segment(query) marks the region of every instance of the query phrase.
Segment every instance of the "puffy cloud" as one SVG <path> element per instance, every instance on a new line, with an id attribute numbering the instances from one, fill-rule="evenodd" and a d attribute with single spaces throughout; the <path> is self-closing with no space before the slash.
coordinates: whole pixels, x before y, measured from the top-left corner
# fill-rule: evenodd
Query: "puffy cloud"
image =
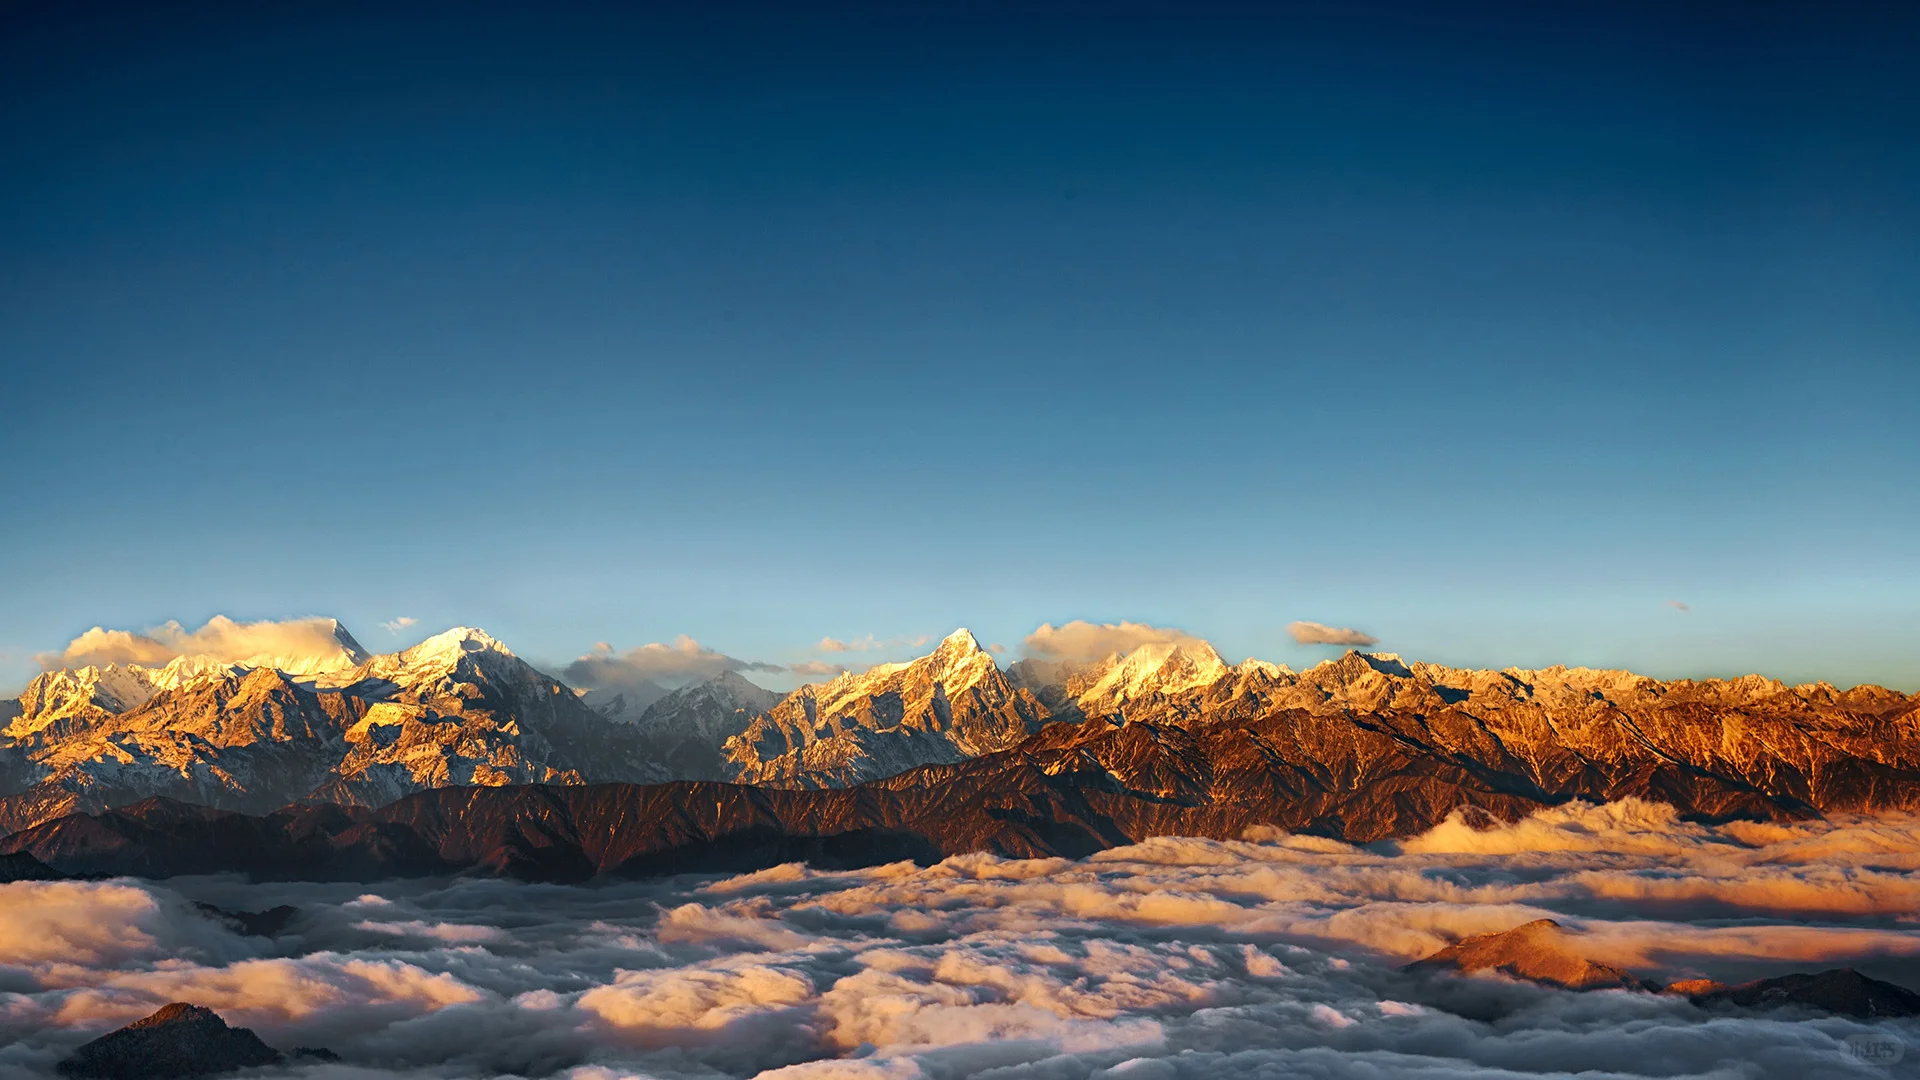
<path id="1" fill-rule="evenodd" d="M 1378 638 L 1355 629 L 1336 627 L 1309 621 L 1295 621 L 1286 627 L 1289 634 L 1299 644 L 1317 644 L 1362 647 L 1378 644 Z"/>
<path id="2" fill-rule="evenodd" d="M 1666 605 L 1683 613 L 1692 611 L 1688 603 L 1677 600 L 1669 600 Z"/>
<path id="3" fill-rule="evenodd" d="M 198 1003 L 242 1024 L 297 1022 L 327 1011 L 351 1008 L 415 1014 L 482 1000 L 485 994 L 445 972 L 434 972 L 397 959 L 362 959 L 323 953 L 300 958 L 249 959 L 221 967 L 165 965 L 149 971 L 112 974 L 100 984 L 68 995 L 55 1017 L 58 1023 L 89 1026 L 131 1022 L 174 1000 Z"/>
<path id="4" fill-rule="evenodd" d="M 831 677 L 849 669 L 846 665 L 825 661 L 806 661 L 788 665 L 787 670 L 792 673 L 804 676 L 815 677 Z"/>
<path id="5" fill-rule="evenodd" d="M 1057 627 L 1045 623 L 1025 638 L 1024 645 L 1029 654 L 1055 659 L 1085 661 L 1099 660 L 1115 654 L 1126 654 L 1143 645 L 1151 644 L 1200 642 L 1200 639 L 1181 630 L 1123 621 L 1116 624 L 1094 624 L 1081 620 L 1074 620 Z"/>
<path id="6" fill-rule="evenodd" d="M 36 658 L 42 666 L 50 670 L 67 667 L 129 663 L 154 666 L 163 665 L 180 654 L 177 648 L 160 640 L 154 635 L 167 629 L 163 627 L 144 634 L 95 626 L 72 640 L 63 651 L 38 654 Z M 169 623 L 168 627 L 178 630 L 178 623 Z"/>
<path id="7" fill-rule="evenodd" d="M 145 890 L 117 883 L 62 882 L 0 883 L 0 965 L 35 966 L 55 961 L 86 965 L 116 964 L 152 954 L 161 947 L 156 924 L 161 921 L 160 905 Z"/>
<path id="8" fill-rule="evenodd" d="M 189 631 L 174 621 L 139 632 L 107 629 L 97 626 L 74 638 L 63 651 L 38 655 L 37 660 L 47 669 L 116 663 L 160 665 L 180 656 L 205 656 L 221 662 L 258 666 L 270 663 L 291 671 L 310 673 L 350 666 L 361 658 L 345 647 L 336 620 L 316 617 L 281 621 L 265 620 L 243 624 L 218 614 L 197 630 Z"/>
<path id="9" fill-rule="evenodd" d="M 445 922 L 428 922 L 423 920 L 386 921 L 364 920 L 354 924 L 357 929 L 400 937 L 421 937 L 454 944 L 490 942 L 503 939 L 506 935 L 500 928 L 490 926 Z"/>
<path id="10" fill-rule="evenodd" d="M 391 633 L 396 634 L 405 629 L 417 625 L 417 619 L 406 616 L 401 616 L 379 624 Z"/>
<path id="11" fill-rule="evenodd" d="M 575 686 L 589 688 L 617 687 L 652 682 L 671 685 L 708 679 L 728 671 L 780 672 L 784 669 L 779 665 L 738 659 L 702 646 L 693 638 L 685 634 L 677 636 L 671 644 L 651 643 L 618 652 L 607 642 L 596 643 L 593 650 L 566 666 L 562 674 L 563 680 Z"/>

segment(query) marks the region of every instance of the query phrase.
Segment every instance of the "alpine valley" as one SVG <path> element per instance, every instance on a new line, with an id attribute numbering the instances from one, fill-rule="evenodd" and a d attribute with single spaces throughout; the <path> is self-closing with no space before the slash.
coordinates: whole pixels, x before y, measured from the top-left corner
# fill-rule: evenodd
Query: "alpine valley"
<path id="1" fill-rule="evenodd" d="M 1260 825 L 1360 842 L 1418 834 L 1458 812 L 1491 824 L 1571 801 L 1651 800 L 1701 821 L 1920 810 L 1920 700 L 1877 687 L 1788 686 L 1762 678 L 1663 682 L 1623 672 L 1565 668 L 1473 672 L 1355 651 L 1300 672 L 1255 659 L 1231 666 L 1198 638 L 1153 643 L 1088 663 L 1027 659 L 1004 668 L 963 628 L 912 662 L 884 664 L 777 695 L 731 671 L 657 695 L 642 709 L 620 695 L 600 702 L 539 671 L 481 630 L 455 628 L 393 655 L 372 655 L 335 623 L 324 654 L 229 664 L 186 655 L 156 667 L 125 664 L 46 671 L 9 703 L 0 760 L 0 851 L 28 854 L 61 871 L 163 874 L 239 869 L 272 875 L 389 876 L 473 869 L 561 879 L 806 857 L 846 863 L 986 850 L 1008 855 L 1077 855 L 1162 834 L 1231 838 Z"/>

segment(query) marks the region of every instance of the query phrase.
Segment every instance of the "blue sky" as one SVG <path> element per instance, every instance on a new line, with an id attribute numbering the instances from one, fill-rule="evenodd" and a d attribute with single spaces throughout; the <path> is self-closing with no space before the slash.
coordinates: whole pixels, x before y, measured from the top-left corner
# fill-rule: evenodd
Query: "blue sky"
<path id="1" fill-rule="evenodd" d="M 622 648 L 685 634 L 731 655 L 789 665 L 821 638 L 939 636 L 959 624 L 1012 646 L 1042 621 L 1138 619 L 1299 667 L 1330 653 L 1286 636 L 1296 618 L 1361 628 L 1403 655 L 1470 666 L 1605 664 L 1665 675 L 1744 673 L 1920 688 L 1920 434 L 1920 17 L 1893 5 L 1799 12 L 1627 5 L 653 5 L 643 11 L 323 5 L 79 12 L 45 4 L 9 7 L 0 41 L 0 499 L 0 688 L 85 628 L 333 614 L 377 649 L 456 623 L 482 625 L 526 655 L 560 664 L 602 640 Z"/>

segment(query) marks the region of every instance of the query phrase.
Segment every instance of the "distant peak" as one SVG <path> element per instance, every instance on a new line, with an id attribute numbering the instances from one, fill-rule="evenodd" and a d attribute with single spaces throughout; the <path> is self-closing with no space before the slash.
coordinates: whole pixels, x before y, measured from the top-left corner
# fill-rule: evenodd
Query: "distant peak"
<path id="1" fill-rule="evenodd" d="M 985 651 L 983 647 L 974 636 L 969 629 L 963 627 L 956 630 L 943 639 L 937 651 L 948 651 L 981 652 Z"/>
<path id="2" fill-rule="evenodd" d="M 372 656 L 338 620 L 329 620 L 332 624 L 334 637 L 353 664 L 363 663 Z"/>
<path id="3" fill-rule="evenodd" d="M 460 626 L 455 627 L 426 639 L 403 654 L 415 659 L 441 658 L 455 659 L 462 654 L 495 653 L 506 656 L 514 655 L 509 649 L 484 631 L 476 628 Z"/>
<path id="4" fill-rule="evenodd" d="M 476 649 L 491 649 L 499 651 L 505 651 L 501 643 L 482 629 L 462 626 L 457 626 L 425 640 L 422 644 L 434 643 L 459 644 Z"/>

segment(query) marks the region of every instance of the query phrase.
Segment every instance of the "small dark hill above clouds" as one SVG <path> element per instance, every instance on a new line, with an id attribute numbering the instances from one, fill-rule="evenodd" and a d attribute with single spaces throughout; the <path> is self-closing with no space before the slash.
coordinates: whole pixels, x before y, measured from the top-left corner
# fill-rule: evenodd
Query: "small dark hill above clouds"
<path id="1" fill-rule="evenodd" d="M 229 1027 L 222 1017 L 208 1009 L 186 1003 L 173 1003 L 134 1023 L 86 1043 L 58 1065 L 60 1074 L 82 1080 L 167 1080 L 214 1075 L 247 1068 L 284 1064 L 288 1057 L 264 1043 L 250 1029 Z M 328 1051 L 296 1050 L 294 1056 L 323 1060 L 334 1059 Z"/>
<path id="2" fill-rule="evenodd" d="M 1713 988 L 1689 995 L 1695 1002 L 1706 1006 L 1729 1005 L 1751 1008 L 1801 1007 L 1815 1011 L 1864 1018 L 1920 1017 L 1920 994 L 1844 967 L 1814 974 L 1800 973 L 1758 980 L 1736 986 Z"/>
<path id="3" fill-rule="evenodd" d="M 1468 937 L 1432 955 L 1405 966 L 1404 971 L 1415 972 L 1451 971 L 1470 974 L 1489 970 L 1515 978 L 1573 990 L 1615 989 L 1653 989 L 1652 985 L 1620 969 L 1579 956 L 1577 940 L 1552 919 L 1540 919 L 1505 931 Z"/>
<path id="4" fill-rule="evenodd" d="M 40 881 L 61 879 L 66 876 L 54 870 L 27 852 L 19 851 L 0 855 L 0 883 L 23 881 Z"/>

